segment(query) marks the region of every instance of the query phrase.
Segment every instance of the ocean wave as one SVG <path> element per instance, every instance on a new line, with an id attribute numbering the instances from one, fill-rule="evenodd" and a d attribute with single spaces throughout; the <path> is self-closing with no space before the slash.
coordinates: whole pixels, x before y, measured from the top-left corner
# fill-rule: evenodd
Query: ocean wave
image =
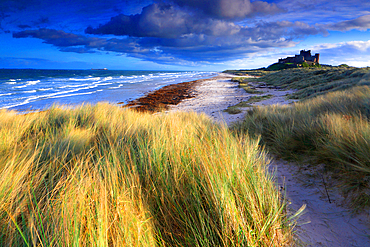
<path id="1" fill-rule="evenodd" d="M 6 81 L 6 84 L 12 84 L 10 85 L 15 84 L 18 82 L 14 79 L 10 79 L 7 83 Z"/>
<path id="2" fill-rule="evenodd" d="M 75 89 L 66 91 L 57 92 L 48 94 L 38 95 L 33 95 L 28 97 L 24 97 L 18 98 L 21 100 L 31 101 L 43 99 L 58 98 L 64 97 L 66 94 L 76 92 L 83 90 L 92 89 L 90 88 L 94 88 L 97 86 L 92 86 L 90 87 L 79 88 Z"/>
<path id="3" fill-rule="evenodd" d="M 47 91 L 55 89 L 53 88 L 42 88 L 38 89 L 38 91 Z"/>
<path id="4" fill-rule="evenodd" d="M 29 85 L 34 85 L 40 82 L 40 80 L 35 80 L 37 81 L 28 81 L 26 82 L 28 86 Z"/>
<path id="5" fill-rule="evenodd" d="M 25 85 L 13 87 L 14 88 L 24 88 L 31 85 L 35 85 L 39 83 L 40 81 L 41 80 L 38 80 L 34 81 L 27 81 L 23 83 L 27 83 Z M 16 83 L 12 83 L 10 84 L 14 84 Z"/>
<path id="6" fill-rule="evenodd" d="M 127 100 L 127 97 L 135 97 L 140 94 L 172 84 L 214 76 L 217 73 L 207 72 L 153 72 L 140 74 L 134 73 L 125 75 L 112 73 L 105 76 L 93 75 L 85 75 L 81 76 L 74 74 L 69 77 L 60 77 L 54 78 L 50 77 L 43 79 L 37 80 L 39 77 L 27 81 L 23 79 L 12 78 L 8 78 L 3 85 L 8 84 L 17 84 L 15 85 L 8 85 L 5 90 L 0 93 L 0 96 L 9 96 L 4 98 L 0 105 L 0 108 L 8 108 L 24 106 L 28 104 L 31 107 L 37 107 L 41 108 L 46 107 L 56 99 L 62 104 L 71 100 L 65 100 L 61 99 L 67 97 L 75 97 L 77 102 L 82 100 L 93 101 L 106 100 L 112 92 L 114 97 L 117 97 L 117 93 L 124 89 L 121 101 Z M 95 92 L 96 96 L 77 97 L 80 95 L 94 95 Z M 98 94 L 98 92 L 107 91 L 112 91 L 105 94 Z"/>
<path id="7" fill-rule="evenodd" d="M 51 97 L 48 98 L 61 98 L 74 96 L 87 95 L 92 94 L 103 90 L 97 90 L 95 91 L 87 92 L 83 93 L 71 94 L 62 95 Z"/>
<path id="8" fill-rule="evenodd" d="M 78 85 L 69 85 L 61 86 L 57 87 L 57 89 L 72 88 L 80 87 L 83 86 L 87 86 L 91 84 L 80 84 Z"/>
<path id="9" fill-rule="evenodd" d="M 107 77 L 103 78 L 102 81 L 112 80 L 114 78 L 110 76 Z"/>
<path id="10" fill-rule="evenodd" d="M 114 83 L 97 83 L 99 84 L 95 84 L 93 85 L 100 86 L 112 85 Z"/>
<path id="11" fill-rule="evenodd" d="M 95 80 L 99 80 L 102 78 L 100 77 L 94 77 L 90 76 L 87 78 L 70 78 L 67 80 L 72 81 L 88 81 Z"/>
<path id="12" fill-rule="evenodd" d="M 22 86 L 17 86 L 12 88 L 24 88 L 28 86 L 29 85 L 24 85 Z"/>
<path id="13" fill-rule="evenodd" d="M 7 93 L 3 94 L 0 94 L 0 96 L 9 96 L 14 94 L 12 93 Z"/>

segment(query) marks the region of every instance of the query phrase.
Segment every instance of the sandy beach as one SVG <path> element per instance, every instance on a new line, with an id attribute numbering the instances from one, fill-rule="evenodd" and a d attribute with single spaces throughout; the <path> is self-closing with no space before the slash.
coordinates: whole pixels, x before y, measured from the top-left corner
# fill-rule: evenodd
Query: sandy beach
<path id="1" fill-rule="evenodd" d="M 211 79 L 203 81 L 195 85 L 193 90 L 195 95 L 193 98 L 184 100 L 178 104 L 170 107 L 171 111 L 193 111 L 199 113 L 205 113 L 219 123 L 223 122 L 229 125 L 242 119 L 246 113 L 250 108 L 249 107 L 243 108 L 241 113 L 237 114 L 230 114 L 224 111 L 230 106 L 233 106 L 243 101 L 247 101 L 251 97 L 256 95 L 247 93 L 244 89 L 239 87 L 237 82 L 232 82 L 231 79 L 236 75 L 221 73 L 220 75 Z M 292 93 L 292 90 L 284 91 L 268 88 L 262 83 L 256 83 L 255 86 L 259 89 L 257 90 L 264 92 L 258 96 L 273 94 L 272 98 L 259 102 L 254 103 L 251 105 L 289 104 L 294 101 L 285 100 L 285 95 Z"/>

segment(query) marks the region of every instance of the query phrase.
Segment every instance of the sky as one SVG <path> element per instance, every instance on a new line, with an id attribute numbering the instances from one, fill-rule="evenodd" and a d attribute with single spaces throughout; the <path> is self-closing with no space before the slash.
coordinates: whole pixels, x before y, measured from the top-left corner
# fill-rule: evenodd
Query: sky
<path id="1" fill-rule="evenodd" d="M 129 70 L 184 70 L 221 71 L 227 69 L 250 69 L 266 67 L 281 58 L 298 54 L 301 49 L 311 50 L 313 54 L 320 53 L 320 63 L 334 65 L 345 64 L 358 67 L 370 67 L 370 0 L 269 0 L 265 1 L 239 0 L 108 0 L 101 1 L 91 0 L 0 0 L 0 68 L 71 69 L 103 68 Z"/>

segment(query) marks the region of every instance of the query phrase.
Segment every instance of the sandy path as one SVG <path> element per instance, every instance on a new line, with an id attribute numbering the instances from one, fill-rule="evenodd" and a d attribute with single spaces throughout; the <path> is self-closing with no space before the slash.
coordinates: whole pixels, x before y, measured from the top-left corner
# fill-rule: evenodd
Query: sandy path
<path id="1" fill-rule="evenodd" d="M 360 247 L 370 246 L 369 229 L 368 218 L 365 214 L 352 216 L 350 212 L 340 205 L 343 199 L 338 192 L 333 188 L 332 183 L 328 175 L 314 177 L 310 174 L 323 174 L 323 171 L 316 167 L 314 172 L 312 167 L 295 164 L 280 160 L 272 159 L 270 167 L 275 170 L 277 176 L 280 189 L 286 192 L 286 197 L 290 203 L 289 207 L 292 213 L 296 212 L 301 206 L 306 205 L 306 209 L 303 215 L 299 218 L 295 229 L 297 238 L 300 246 L 362 246 Z M 195 89 L 197 96 L 194 98 L 185 100 L 176 106 L 171 107 L 171 111 L 191 111 L 207 114 L 217 122 L 224 122 L 229 125 L 237 121 L 242 120 L 247 108 L 240 114 L 231 115 L 223 111 L 229 106 L 235 105 L 242 101 L 247 101 L 249 97 L 256 96 L 245 92 L 244 89 L 238 87 L 238 83 L 230 80 L 235 75 L 221 74 L 213 80 L 204 82 L 198 85 Z M 292 93 L 294 91 L 282 91 L 272 88 L 268 88 L 262 83 L 254 83 L 258 90 L 265 93 L 261 95 L 272 94 L 275 96 L 270 99 L 255 103 L 252 105 L 288 104 L 292 102 L 285 99 L 286 94 Z M 325 181 L 328 192 L 326 192 L 323 180 Z M 327 193 L 329 194 L 330 204 Z"/>
<path id="2" fill-rule="evenodd" d="M 271 168 L 276 169 L 279 186 L 283 193 L 286 192 L 287 198 L 290 203 L 289 207 L 292 212 L 296 212 L 302 205 L 306 205 L 306 209 L 301 217 L 297 220 L 296 232 L 301 246 L 322 246 L 345 247 L 352 246 L 361 247 L 370 246 L 369 229 L 366 225 L 366 221 L 368 221 L 368 215 L 364 214 L 356 215 L 352 215 L 350 211 L 341 206 L 343 199 L 335 188 L 333 182 L 328 174 L 324 171 L 323 167 L 304 165 L 299 165 L 281 160 L 272 159 Z M 312 176 L 312 174 L 321 174 L 318 176 Z"/>

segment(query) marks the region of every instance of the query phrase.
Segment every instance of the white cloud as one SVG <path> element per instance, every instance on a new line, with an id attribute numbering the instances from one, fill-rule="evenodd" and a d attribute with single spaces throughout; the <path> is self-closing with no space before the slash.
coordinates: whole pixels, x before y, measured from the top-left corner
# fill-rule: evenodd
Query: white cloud
<path id="1" fill-rule="evenodd" d="M 370 40 L 366 41 L 352 41 L 346 42 L 332 43 L 320 44 L 313 47 L 312 48 L 313 51 L 320 53 L 320 59 L 321 63 L 335 65 L 341 64 L 345 63 L 352 66 L 361 67 L 365 67 L 370 66 Z"/>

